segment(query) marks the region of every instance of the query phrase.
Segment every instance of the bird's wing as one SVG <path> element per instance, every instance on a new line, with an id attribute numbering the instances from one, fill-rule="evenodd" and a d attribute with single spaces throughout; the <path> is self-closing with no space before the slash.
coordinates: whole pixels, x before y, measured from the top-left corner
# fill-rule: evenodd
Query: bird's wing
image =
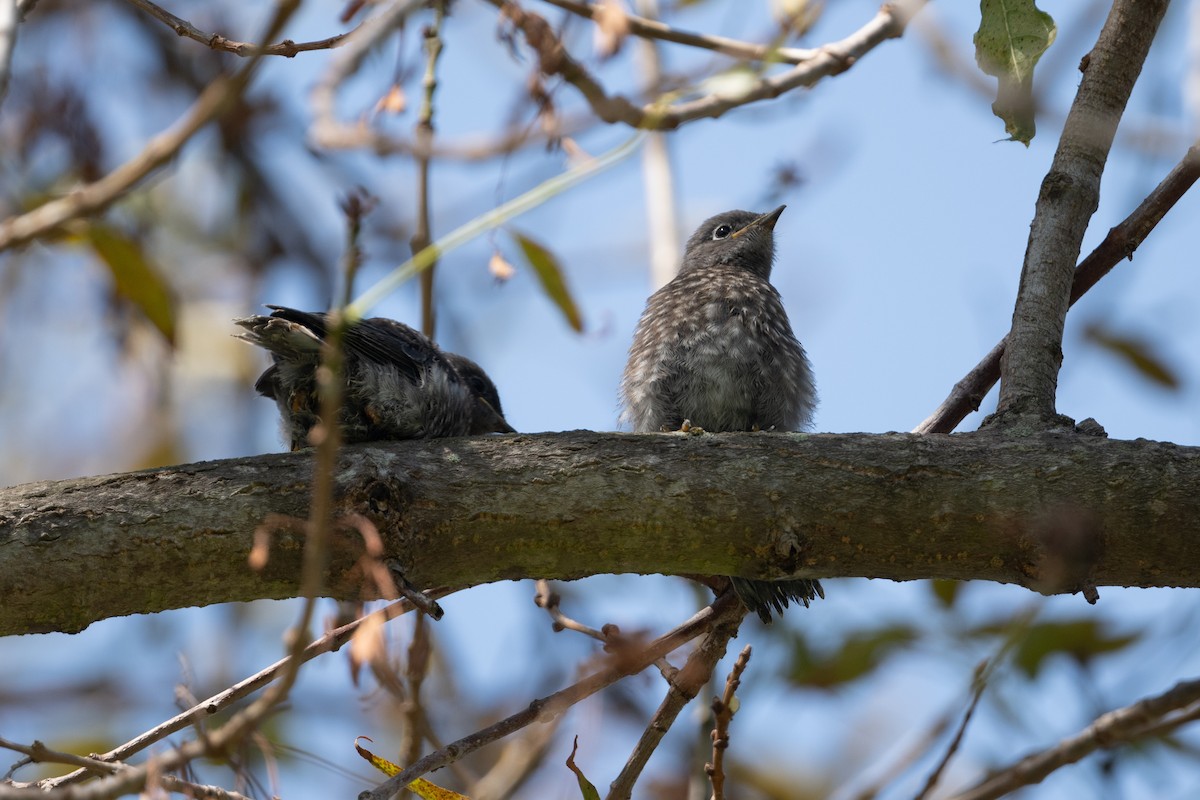
<path id="1" fill-rule="evenodd" d="M 440 358 L 437 349 L 426 336 L 406 325 L 384 318 L 364 319 L 350 327 L 345 336 L 344 344 L 346 353 L 374 363 L 393 366 L 410 381 L 420 384 L 423 371 Z M 327 314 L 320 312 L 305 312 L 285 307 L 271 305 L 272 315 L 307 327 L 323 341 L 327 335 Z"/>

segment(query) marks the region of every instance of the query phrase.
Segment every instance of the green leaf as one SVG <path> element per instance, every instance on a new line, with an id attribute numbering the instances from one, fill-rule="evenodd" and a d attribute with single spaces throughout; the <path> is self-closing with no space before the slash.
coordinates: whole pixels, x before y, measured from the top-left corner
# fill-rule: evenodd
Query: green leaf
<path id="1" fill-rule="evenodd" d="M 1094 323 L 1084 330 L 1085 339 L 1108 351 L 1126 362 L 1147 379 L 1169 389 L 1178 389 L 1180 382 L 1175 372 L 1160 358 L 1153 351 L 1152 345 L 1144 340 L 1111 332 Z"/>
<path id="2" fill-rule="evenodd" d="M 1038 61 L 1056 38 L 1057 28 L 1051 16 L 1037 8 L 1034 0 L 980 0 L 981 24 L 974 37 L 977 63 L 984 72 L 998 78 L 997 98 L 992 107 L 994 114 L 1005 122 L 1005 129 L 1011 139 L 1028 145 L 1036 131 L 1032 93 L 1033 72 Z"/>
<path id="3" fill-rule="evenodd" d="M 116 292 L 139 309 L 173 346 L 175 342 L 175 315 L 174 304 L 169 287 L 157 268 L 148 260 L 137 242 L 111 227 L 97 223 L 87 226 L 86 240 L 96 254 L 107 266 L 113 279 Z"/>
<path id="4" fill-rule="evenodd" d="M 582 797 L 586 800 L 600 800 L 600 796 L 594 785 L 590 783 L 584 774 L 577 766 L 574 761 L 574 757 L 577 751 L 578 745 L 578 736 L 574 738 L 573 748 L 571 753 L 566 760 L 566 765 L 576 775 Z"/>
<path id="5" fill-rule="evenodd" d="M 814 653 L 804 638 L 798 638 L 793 641 L 792 663 L 788 677 L 789 681 L 796 685 L 822 689 L 833 689 L 868 675 L 892 653 L 905 647 L 918 638 L 918 630 L 906 625 L 892 625 L 873 630 L 855 633 L 846 638 L 836 650 L 827 654 Z"/>
<path id="6" fill-rule="evenodd" d="M 532 267 L 548 297 L 559 307 L 572 329 L 580 333 L 583 329 L 582 317 L 566 285 L 561 267 L 553 254 L 540 244 L 523 234 L 513 231 L 512 236 L 520 247 L 528 263 Z"/>

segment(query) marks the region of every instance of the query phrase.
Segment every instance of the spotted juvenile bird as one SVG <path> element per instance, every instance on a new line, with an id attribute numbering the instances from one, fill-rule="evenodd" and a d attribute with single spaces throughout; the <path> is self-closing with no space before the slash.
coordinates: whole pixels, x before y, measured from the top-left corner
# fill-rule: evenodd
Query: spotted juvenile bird
<path id="1" fill-rule="evenodd" d="M 637 326 L 621 385 L 623 419 L 637 432 L 680 430 L 686 424 L 711 432 L 801 430 L 809 425 L 817 402 L 812 371 L 804 351 L 792 332 L 779 292 L 768 282 L 774 259 L 773 229 L 785 206 L 763 215 L 742 211 L 725 212 L 706 220 L 688 240 L 678 276 L 651 296 Z M 730 581 L 741 600 L 765 622 L 770 622 L 772 609 L 780 615 L 791 600 L 806 605 L 824 592 L 816 580 L 757 581 L 734 577 Z"/>
<path id="2" fill-rule="evenodd" d="M 514 431 L 504 419 L 496 386 L 479 366 L 463 356 L 443 351 L 421 333 L 401 323 L 381 317 L 356 321 L 343 336 L 345 391 L 339 419 L 347 442 L 448 437 Z M 235 320 L 245 331 L 237 337 L 270 351 L 274 362 L 258 379 L 254 388 L 261 394 L 276 401 L 292 451 L 309 445 L 309 434 L 320 418 L 316 374 L 327 329 L 327 314 L 272 306 L 271 316 L 252 316 Z"/>

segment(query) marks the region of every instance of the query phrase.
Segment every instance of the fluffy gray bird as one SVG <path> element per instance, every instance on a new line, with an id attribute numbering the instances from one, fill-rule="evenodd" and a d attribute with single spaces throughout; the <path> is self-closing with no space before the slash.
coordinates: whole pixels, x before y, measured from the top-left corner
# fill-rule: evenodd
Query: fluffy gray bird
<path id="1" fill-rule="evenodd" d="M 650 297 L 638 324 L 621 384 L 623 418 L 637 433 L 680 429 L 685 423 L 709 431 L 799 431 L 810 424 L 816 401 L 812 371 L 804 351 L 792 332 L 779 292 L 768 282 L 774 259 L 773 229 L 785 205 L 765 214 L 731 210 L 706 220 L 688 240 L 680 271 L 674 279 Z M 766 623 L 792 601 L 807 604 L 824 591 L 816 580 L 754 581 L 733 576 L 731 582 L 740 599 Z"/>
<path id="2" fill-rule="evenodd" d="M 496 386 L 479 366 L 463 356 L 443 351 L 421 333 L 401 323 L 383 317 L 358 321 L 347 329 L 344 339 L 345 394 L 339 420 L 347 442 L 448 437 L 514 431 L 504 419 Z M 234 320 L 245 332 L 237 337 L 270 351 L 274 362 L 258 379 L 254 388 L 261 394 L 276 401 L 292 451 L 309 445 L 308 435 L 320 418 L 316 374 L 326 333 L 327 315 L 270 305 L 271 316 L 253 316 Z"/>

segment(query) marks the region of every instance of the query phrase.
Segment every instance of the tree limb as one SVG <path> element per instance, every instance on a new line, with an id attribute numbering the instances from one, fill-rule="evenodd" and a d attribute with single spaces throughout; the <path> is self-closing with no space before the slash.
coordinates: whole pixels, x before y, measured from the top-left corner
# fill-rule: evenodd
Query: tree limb
<path id="1" fill-rule="evenodd" d="M 389 557 L 398 558 L 414 585 L 464 587 L 494 581 L 536 577 L 571 579 L 602 573 L 737 575 L 749 578 L 864 576 L 903 580 L 937 577 L 1015 582 L 1045 592 L 1074 591 L 1091 585 L 1200 586 L 1200 447 L 1050 433 L 1011 440 L 985 433 L 950 436 L 838 434 L 614 434 L 571 432 L 355 445 L 342 448 L 335 473 L 334 519 L 359 512 L 376 524 Z M 80 630 L 99 618 L 216 603 L 297 596 L 302 539 L 296 532 L 278 532 L 269 562 L 260 574 L 245 566 L 254 530 L 268 513 L 304 518 L 311 497 L 312 453 L 301 451 L 91 478 L 29 484 L 0 492 L 0 634 Z M 362 539 L 354 530 L 334 543 L 325 583 L 332 597 L 354 600 L 377 592 L 356 567 Z"/>
<path id="2" fill-rule="evenodd" d="M 1002 357 L 1002 380 L 998 414 L 1007 419 L 1028 418 L 1036 428 L 1053 419 L 1063 332 L 1075 264 L 1087 226 L 1098 205 L 1101 175 L 1119 122 L 1169 0 L 1115 0 L 1094 48 L 1081 64 L 1083 76 L 1051 166 L 1041 186 L 1027 246 L 1009 340 Z"/>
<path id="3" fill-rule="evenodd" d="M 1124 259 L 1132 259 L 1134 253 L 1150 233 L 1200 177 L 1200 141 L 1190 147 L 1182 159 L 1129 216 L 1109 231 L 1105 238 L 1075 269 L 1069 301 L 1071 306 Z M 983 399 L 999 379 L 1001 359 L 1008 339 L 1007 335 L 958 383 L 934 413 L 914 429 L 914 433 L 949 433 L 970 413 L 978 409 Z"/>

